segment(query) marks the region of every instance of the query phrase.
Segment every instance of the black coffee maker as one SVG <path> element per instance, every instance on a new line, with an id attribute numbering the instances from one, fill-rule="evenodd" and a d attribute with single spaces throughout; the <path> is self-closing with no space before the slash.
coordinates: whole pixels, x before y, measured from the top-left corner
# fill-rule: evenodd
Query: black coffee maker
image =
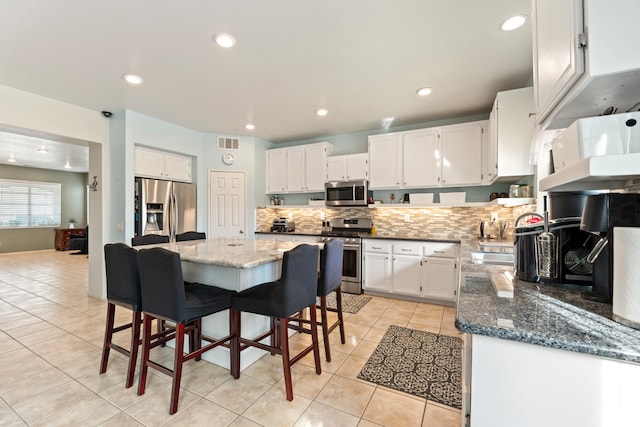
<path id="1" fill-rule="evenodd" d="M 579 229 L 592 233 L 600 238 L 587 258 L 593 265 L 592 291 L 583 293 L 584 298 L 589 300 L 608 303 L 612 303 L 613 288 L 613 227 L 640 227 L 640 194 L 626 193 L 607 193 L 589 196 L 586 201 Z"/>

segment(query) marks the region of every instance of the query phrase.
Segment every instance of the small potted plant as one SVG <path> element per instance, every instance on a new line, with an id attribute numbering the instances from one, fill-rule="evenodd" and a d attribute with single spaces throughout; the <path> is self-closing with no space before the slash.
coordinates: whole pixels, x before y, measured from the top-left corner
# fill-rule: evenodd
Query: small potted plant
<path id="1" fill-rule="evenodd" d="M 75 226 L 76 220 L 74 218 L 70 218 L 69 221 L 69 228 L 75 228 Z"/>

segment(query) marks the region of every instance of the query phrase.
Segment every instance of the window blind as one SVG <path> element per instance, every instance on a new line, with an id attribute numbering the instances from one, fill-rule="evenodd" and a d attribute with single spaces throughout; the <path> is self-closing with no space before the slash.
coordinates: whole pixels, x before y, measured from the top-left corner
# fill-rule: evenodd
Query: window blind
<path id="1" fill-rule="evenodd" d="M 61 183 L 56 183 L 0 179 L 0 228 L 37 227 L 55 227 L 61 225 Z"/>

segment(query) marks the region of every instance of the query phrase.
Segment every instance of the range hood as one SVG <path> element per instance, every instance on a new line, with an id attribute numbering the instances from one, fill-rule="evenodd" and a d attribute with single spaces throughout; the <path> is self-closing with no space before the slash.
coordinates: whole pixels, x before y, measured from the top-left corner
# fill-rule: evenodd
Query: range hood
<path id="1" fill-rule="evenodd" d="M 540 180 L 539 185 L 539 191 L 576 191 L 606 189 L 620 189 L 640 186 L 640 153 L 597 156 L 585 158 L 556 172 Z"/>

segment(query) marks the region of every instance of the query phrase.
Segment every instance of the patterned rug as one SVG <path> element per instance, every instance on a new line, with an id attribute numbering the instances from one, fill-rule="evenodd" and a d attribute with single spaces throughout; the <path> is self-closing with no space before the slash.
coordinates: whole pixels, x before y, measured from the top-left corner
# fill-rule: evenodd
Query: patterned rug
<path id="1" fill-rule="evenodd" d="M 354 314 L 356 313 L 369 302 L 372 298 L 368 296 L 362 295 L 358 295 L 342 292 L 342 300 L 343 312 Z M 330 308 L 336 308 L 336 296 L 335 292 L 331 292 L 327 297 L 327 306 Z M 317 304 L 320 305 L 319 298 Z"/>
<path id="2" fill-rule="evenodd" d="M 359 374 L 358 378 L 456 408 L 461 409 L 462 353 L 462 340 L 458 338 L 391 325 Z"/>

